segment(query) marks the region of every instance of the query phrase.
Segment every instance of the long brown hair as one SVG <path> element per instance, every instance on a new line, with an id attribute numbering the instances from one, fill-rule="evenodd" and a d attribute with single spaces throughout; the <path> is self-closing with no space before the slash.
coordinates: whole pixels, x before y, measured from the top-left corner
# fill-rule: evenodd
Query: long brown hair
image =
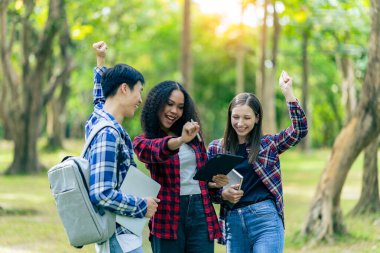
<path id="1" fill-rule="evenodd" d="M 225 153 L 236 154 L 239 144 L 238 137 L 231 123 L 231 118 L 232 110 L 237 106 L 244 105 L 248 105 L 252 110 L 257 118 L 259 119 L 257 123 L 255 123 L 254 127 L 248 135 L 246 141 L 248 152 L 248 159 L 249 163 L 255 162 L 258 153 L 260 149 L 260 146 L 262 134 L 262 121 L 263 115 L 262 108 L 261 104 L 259 100 L 254 94 L 250 93 L 241 93 L 236 95 L 230 103 L 228 110 L 226 127 L 225 128 L 223 143 L 223 148 Z"/>

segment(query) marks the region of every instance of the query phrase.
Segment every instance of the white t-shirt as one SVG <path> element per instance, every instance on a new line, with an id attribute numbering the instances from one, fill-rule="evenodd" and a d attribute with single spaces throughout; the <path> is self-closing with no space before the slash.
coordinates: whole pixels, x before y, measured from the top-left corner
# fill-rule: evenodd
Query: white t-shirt
<path id="1" fill-rule="evenodd" d="M 199 181 L 193 179 L 194 176 L 196 172 L 196 159 L 195 152 L 190 146 L 186 144 L 182 144 L 180 147 L 178 155 L 179 155 L 180 165 L 180 195 L 200 194 L 201 192 L 199 184 Z"/>

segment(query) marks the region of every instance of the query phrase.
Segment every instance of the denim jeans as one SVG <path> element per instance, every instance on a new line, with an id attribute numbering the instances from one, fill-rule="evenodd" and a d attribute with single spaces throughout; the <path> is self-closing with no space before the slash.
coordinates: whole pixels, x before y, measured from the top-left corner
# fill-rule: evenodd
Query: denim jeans
<path id="1" fill-rule="evenodd" d="M 284 229 L 282 221 L 276 210 L 274 203 L 270 200 L 266 200 L 261 202 L 226 212 L 226 228 L 227 250 L 228 253 L 246 253 L 250 252 L 255 253 L 282 253 L 284 245 Z"/>
<path id="2" fill-rule="evenodd" d="M 124 253 L 117 240 L 115 234 L 109 239 L 110 253 Z M 128 253 L 143 253 L 143 250 L 141 246 L 131 251 L 126 252 Z"/>
<path id="3" fill-rule="evenodd" d="M 177 235 L 177 240 L 166 239 L 162 239 L 152 236 L 152 242 L 151 240 L 152 249 L 154 253 L 214 253 L 214 241 L 209 239 L 205 213 L 202 201 L 202 198 L 200 194 L 195 195 L 185 195 L 180 197 L 180 218 Z"/>

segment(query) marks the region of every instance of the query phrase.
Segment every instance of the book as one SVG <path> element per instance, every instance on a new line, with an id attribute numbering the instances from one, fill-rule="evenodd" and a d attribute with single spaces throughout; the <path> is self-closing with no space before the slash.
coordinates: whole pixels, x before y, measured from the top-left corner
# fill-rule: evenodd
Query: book
<path id="1" fill-rule="evenodd" d="M 123 194 L 136 196 L 139 197 L 157 197 L 160 189 L 161 185 L 135 167 L 134 166 L 130 166 L 125 178 L 120 188 L 120 190 Z M 140 236 L 142 235 L 143 229 L 149 219 L 144 217 L 145 218 L 134 218 L 126 216 L 120 215 L 116 215 L 116 222 L 129 230 L 133 233 Z"/>
<path id="2" fill-rule="evenodd" d="M 226 189 L 234 185 L 239 184 L 239 188 L 236 190 L 240 190 L 243 182 L 243 176 L 238 172 L 234 169 L 232 169 L 227 175 L 229 183 L 222 188 Z"/>
<path id="3" fill-rule="evenodd" d="M 198 170 L 193 178 L 193 179 L 198 180 L 208 181 L 212 181 L 212 177 L 218 174 L 222 174 L 227 175 L 234 167 L 242 162 L 245 158 L 241 156 L 234 155 L 228 154 L 217 154 L 216 156 L 206 162 L 206 164 Z"/>

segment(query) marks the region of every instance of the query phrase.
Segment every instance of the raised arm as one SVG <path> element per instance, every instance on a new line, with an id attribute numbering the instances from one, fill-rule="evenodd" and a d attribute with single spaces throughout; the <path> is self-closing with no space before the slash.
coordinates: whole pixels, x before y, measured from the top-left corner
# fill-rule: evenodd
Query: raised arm
<path id="1" fill-rule="evenodd" d="M 101 78 L 103 74 L 106 70 L 108 68 L 104 67 L 107 48 L 106 42 L 101 41 L 93 44 L 93 48 L 96 54 L 97 64 L 97 65 L 94 69 L 94 81 L 93 96 L 93 100 L 94 106 L 101 105 L 105 104 L 105 99 L 103 93 L 101 85 Z"/>
<path id="2" fill-rule="evenodd" d="M 274 135 L 274 140 L 276 144 L 278 152 L 281 153 L 294 146 L 300 142 L 302 138 L 306 136 L 308 131 L 307 120 L 304 112 L 298 101 L 295 97 L 293 93 L 292 84 L 292 79 L 284 70 L 280 78 L 279 83 L 286 100 L 291 120 L 291 126 L 283 130 L 278 134 Z"/>

